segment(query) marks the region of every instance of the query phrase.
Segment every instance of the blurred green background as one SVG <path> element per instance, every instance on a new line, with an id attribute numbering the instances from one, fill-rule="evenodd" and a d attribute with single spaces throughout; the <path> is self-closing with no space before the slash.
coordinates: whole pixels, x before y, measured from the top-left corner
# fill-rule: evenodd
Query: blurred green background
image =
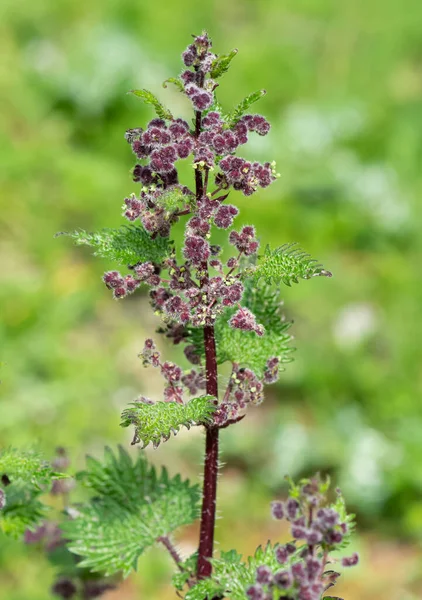
<path id="1" fill-rule="evenodd" d="M 263 87 L 269 92 L 257 108 L 273 122 L 269 137 L 253 137 L 245 153 L 259 160 L 277 159 L 280 182 L 250 199 L 237 195 L 233 200 L 242 209 L 236 225 L 255 222 L 263 244 L 297 241 L 334 273 L 333 279 L 317 279 L 283 290 L 286 316 L 294 320 L 295 362 L 288 366 L 278 385 L 269 389 L 266 402 L 239 425 L 223 432 L 223 468 L 219 496 L 218 547 L 252 553 L 259 543 L 285 536 L 269 518 L 268 501 L 283 493 L 283 475 L 301 476 L 319 470 L 330 473 L 358 517 L 360 566 L 344 575 L 336 593 L 350 600 L 412 600 L 422 596 L 422 377 L 420 348 L 422 336 L 421 234 L 422 150 L 422 3 L 418 0 L 238 0 L 209 2 L 109 0 L 3 0 L 0 9 L 0 265 L 1 446 L 39 444 L 49 456 L 57 445 L 67 446 L 75 467 L 82 467 L 86 451 L 101 456 L 103 444 L 129 443 L 130 433 L 119 428 L 119 411 L 140 393 L 159 397 L 161 381 L 143 368 L 136 354 L 157 325 L 144 297 L 138 294 L 122 302 L 113 302 L 100 277 L 108 266 L 54 233 L 80 227 L 90 230 L 124 223 L 119 211 L 124 197 L 136 189 L 129 172 L 135 161 L 123 137 L 125 129 L 144 124 L 153 114 L 125 91 L 147 86 L 184 117 L 190 109 L 179 93 L 160 84 L 181 69 L 180 54 L 193 34 L 207 28 L 219 53 L 237 46 L 239 53 L 219 87 L 219 101 L 228 109 L 249 93 Z M 0 539 L 0 600 L 46 600 L 53 569 L 32 548 Z M 154 550 L 140 560 L 139 573 L 106 598 L 172 598 L 167 557 Z M 152 460 L 199 479 L 204 436 L 196 431 L 180 435 L 150 454 Z M 193 527 L 179 537 L 182 554 L 193 550 L 198 531 Z M 179 358 L 169 346 L 167 357 Z"/>

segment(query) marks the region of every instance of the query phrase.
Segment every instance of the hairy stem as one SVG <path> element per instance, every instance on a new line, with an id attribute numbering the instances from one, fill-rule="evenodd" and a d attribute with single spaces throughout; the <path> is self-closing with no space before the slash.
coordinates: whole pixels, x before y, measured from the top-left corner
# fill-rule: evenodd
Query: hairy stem
<path id="1" fill-rule="evenodd" d="M 212 566 L 209 560 L 213 554 L 216 507 L 216 499 L 218 463 L 219 429 L 209 425 L 206 429 L 206 442 L 204 468 L 203 492 L 197 567 L 197 578 L 202 579 L 211 576 Z M 204 330 L 206 384 L 207 394 L 212 395 L 217 399 L 218 395 L 217 365 L 214 329 L 213 325 L 205 325 Z M 198 204 L 204 192 L 204 182 L 199 164 L 195 171 L 196 199 Z M 202 116 L 200 111 L 196 111 L 195 118 L 195 136 L 199 137 L 201 130 L 201 120 Z M 202 266 L 203 275 L 200 282 L 201 288 L 208 285 L 208 265 L 206 261 Z M 205 172 L 205 187 L 208 182 L 208 170 Z M 203 76 L 199 85 L 203 87 Z"/>
<path id="2" fill-rule="evenodd" d="M 157 538 L 157 542 L 161 542 L 165 547 L 168 551 L 171 556 L 180 570 L 183 571 L 183 567 L 181 565 L 183 561 L 182 560 L 176 549 L 170 540 L 167 536 L 161 536 Z"/>

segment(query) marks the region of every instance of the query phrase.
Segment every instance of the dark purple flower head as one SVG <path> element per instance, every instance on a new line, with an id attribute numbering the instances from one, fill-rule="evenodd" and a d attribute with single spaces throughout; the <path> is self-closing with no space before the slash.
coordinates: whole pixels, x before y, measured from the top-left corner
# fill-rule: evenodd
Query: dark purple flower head
<path id="1" fill-rule="evenodd" d="M 235 218 L 239 212 L 235 206 L 231 205 L 221 205 L 218 209 L 214 217 L 214 222 L 216 226 L 220 228 L 225 229 L 229 228 L 233 223 L 234 216 Z"/>
<path id="2" fill-rule="evenodd" d="M 196 73 L 190 70 L 186 70 L 180 76 L 184 84 L 187 85 L 196 81 Z"/>
<path id="3" fill-rule="evenodd" d="M 323 537 L 322 533 L 317 529 L 313 527 L 312 527 L 307 530 L 306 539 L 307 543 L 312 546 L 318 544 L 322 541 Z"/>
<path id="4" fill-rule="evenodd" d="M 187 387 L 191 395 L 197 395 L 200 391 L 205 389 L 206 385 L 206 381 L 205 376 L 203 371 L 197 371 L 193 369 L 190 372 L 182 376 L 181 380 L 184 386 Z"/>
<path id="5" fill-rule="evenodd" d="M 200 70 L 204 73 L 208 73 L 212 70 L 212 66 L 215 59 L 216 59 L 216 55 L 212 53 L 206 53 L 204 57 L 201 59 L 200 64 Z"/>
<path id="6" fill-rule="evenodd" d="M 178 386 L 170 385 L 164 389 L 164 400 L 167 402 L 176 402 L 182 404 L 183 404 L 182 393 L 183 395 L 183 388 Z"/>
<path id="7" fill-rule="evenodd" d="M 151 153 L 151 167 L 155 172 L 160 173 L 168 173 L 174 169 L 174 163 L 177 158 L 177 154 L 175 148 L 168 146 L 160 150 L 156 150 Z"/>
<path id="8" fill-rule="evenodd" d="M 183 159 L 188 157 L 192 152 L 194 148 L 194 142 L 190 136 L 185 136 L 181 141 L 175 143 L 174 147 L 177 153 L 178 157 Z"/>
<path id="9" fill-rule="evenodd" d="M 124 279 L 125 284 L 127 292 L 130 293 L 134 292 L 139 286 L 140 285 L 140 281 L 132 276 L 131 275 L 127 275 Z"/>
<path id="10" fill-rule="evenodd" d="M 172 141 L 179 142 L 189 131 L 189 126 L 187 122 L 182 119 L 176 119 L 169 127 L 169 132 L 171 136 Z"/>
<path id="11" fill-rule="evenodd" d="M 235 125 L 235 126 L 233 130 L 236 137 L 237 143 L 237 145 L 242 145 L 247 143 L 248 139 L 248 128 L 244 122 L 240 121 Z"/>
<path id="12" fill-rule="evenodd" d="M 249 309 L 242 307 L 233 315 L 229 321 L 230 326 L 235 329 L 240 329 L 246 331 L 254 331 L 258 336 L 262 336 L 264 333 L 264 329 L 262 325 L 257 325 L 255 317 Z"/>
<path id="13" fill-rule="evenodd" d="M 210 225 L 208 221 L 204 219 L 202 219 L 198 216 L 194 216 L 188 221 L 187 226 L 187 231 L 189 235 L 198 235 L 204 237 L 209 233 L 210 229 Z"/>
<path id="14" fill-rule="evenodd" d="M 311 556 L 307 558 L 306 565 L 306 570 L 309 582 L 313 582 L 321 574 L 323 569 L 323 565 L 322 561 L 318 559 Z"/>
<path id="15" fill-rule="evenodd" d="M 162 128 L 166 128 L 166 124 L 164 120 L 160 118 L 153 118 L 148 124 L 148 128 L 154 128 L 152 127 Z"/>
<path id="16" fill-rule="evenodd" d="M 300 584 L 308 582 L 307 581 L 307 574 L 304 566 L 302 562 L 298 562 L 294 564 L 293 564 L 291 568 L 292 573 L 294 580 Z"/>
<path id="17" fill-rule="evenodd" d="M 357 565 L 359 561 L 359 557 L 357 553 L 353 553 L 350 557 L 344 557 L 342 560 L 342 565 L 346 567 L 349 567 Z"/>
<path id="18" fill-rule="evenodd" d="M 199 365 L 201 361 L 200 357 L 197 352 L 197 350 L 195 346 L 191 344 L 185 347 L 184 352 L 185 356 L 190 363 L 195 365 Z"/>
<path id="19" fill-rule="evenodd" d="M 185 308 L 185 304 L 180 296 L 171 296 L 165 303 L 164 307 L 165 307 L 166 312 L 170 315 L 175 317 L 179 315 Z"/>
<path id="20" fill-rule="evenodd" d="M 195 63 L 197 56 L 196 52 L 196 48 L 192 45 L 190 45 L 182 54 L 182 59 L 185 65 L 189 67 L 193 65 Z"/>
<path id="21" fill-rule="evenodd" d="M 267 187 L 270 183 L 276 179 L 273 168 L 270 163 L 261 164 L 257 162 L 251 163 L 240 158 L 231 155 L 227 155 L 220 161 L 219 165 L 226 177 L 229 183 L 233 185 L 234 189 L 242 191 L 244 195 L 250 195 L 255 192 L 258 186 Z M 214 146 L 216 141 L 216 138 L 220 143 L 219 136 L 214 136 Z"/>
<path id="22" fill-rule="evenodd" d="M 264 600 L 264 592 L 260 584 L 256 584 L 251 586 L 246 590 L 246 593 L 247 597 L 251 600 Z"/>
<path id="23" fill-rule="evenodd" d="M 51 589 L 52 594 L 61 598 L 65 600 L 73 598 L 77 592 L 77 588 L 70 578 L 62 577 L 56 581 L 53 585 Z"/>
<path id="24" fill-rule="evenodd" d="M 124 199 L 124 204 L 123 208 L 124 210 L 123 214 L 128 220 L 132 222 L 136 220 L 142 213 L 145 207 L 144 203 L 137 199 L 134 194 L 129 197 Z"/>
<path id="25" fill-rule="evenodd" d="M 340 544 L 343 540 L 343 534 L 339 531 L 333 529 L 326 532 L 325 537 L 324 535 L 324 540 L 327 544 L 332 545 Z"/>
<path id="26" fill-rule="evenodd" d="M 229 237 L 229 242 L 236 247 L 239 252 L 243 253 L 248 256 L 249 255 L 256 253 L 259 247 L 259 242 L 255 238 L 255 229 L 251 226 L 245 226 L 239 233 L 232 231 Z"/>
<path id="27" fill-rule="evenodd" d="M 203 219 L 209 219 L 220 206 L 219 202 L 205 196 L 203 196 L 199 205 L 198 215 Z"/>
<path id="28" fill-rule="evenodd" d="M 147 281 L 151 276 L 155 274 L 155 268 L 152 262 L 145 262 L 145 263 L 141 263 L 137 265 L 134 267 L 134 271 L 136 274 L 137 278 L 141 281 Z"/>
<path id="29" fill-rule="evenodd" d="M 135 140 L 132 144 L 132 149 L 134 154 L 140 159 L 148 157 L 151 151 L 151 147 L 148 145 L 139 140 Z"/>
<path id="30" fill-rule="evenodd" d="M 186 238 L 185 245 L 183 251 L 185 258 L 193 264 L 195 265 L 199 265 L 208 259 L 210 255 L 210 247 L 208 243 L 202 237 L 196 236 L 190 236 Z"/>
<path id="31" fill-rule="evenodd" d="M 291 572 L 287 570 L 283 570 L 276 572 L 274 575 L 274 582 L 276 586 L 282 589 L 287 589 L 291 587 L 293 583 L 293 578 Z"/>
<path id="32" fill-rule="evenodd" d="M 264 373 L 264 383 L 269 384 L 275 383 L 278 379 L 279 371 L 279 359 L 276 357 L 268 359 Z"/>
<path id="33" fill-rule="evenodd" d="M 182 375 L 182 371 L 180 367 L 171 362 L 166 361 L 162 364 L 161 368 L 161 372 L 165 379 L 170 383 L 174 383 L 180 381 Z"/>
<path id="34" fill-rule="evenodd" d="M 192 98 L 192 97 L 201 93 L 202 93 L 202 89 L 199 87 L 194 83 L 193 83 L 185 86 L 185 92 L 188 97 Z"/>
<path id="35" fill-rule="evenodd" d="M 88 600 L 102 596 L 105 592 L 116 589 L 116 584 L 105 581 L 93 580 L 89 580 L 84 582 L 84 588 L 83 595 L 84 599 Z"/>
<path id="36" fill-rule="evenodd" d="M 201 92 L 195 93 L 190 95 L 194 108 L 199 111 L 204 111 L 212 105 L 213 101 L 213 96 L 210 92 L 203 90 L 199 91 Z"/>
<path id="37" fill-rule="evenodd" d="M 158 182 L 157 178 L 153 174 L 152 170 L 149 166 L 136 165 L 133 172 L 133 180 L 136 182 L 140 182 L 147 186 Z"/>
<path id="38" fill-rule="evenodd" d="M 202 125 L 204 129 L 210 129 L 214 130 L 219 127 L 222 123 L 221 116 L 218 112 L 214 111 L 209 111 L 203 119 L 202 121 Z"/>
<path id="39" fill-rule="evenodd" d="M 153 307 L 158 310 L 163 308 L 164 304 L 171 296 L 167 289 L 163 287 L 156 288 L 158 289 L 150 291 L 150 296 Z"/>
<path id="40" fill-rule="evenodd" d="M 323 529 L 328 529 L 333 527 L 339 523 L 339 516 L 336 510 L 332 508 L 322 508 L 318 510 L 316 515 L 319 526 Z"/>
<path id="41" fill-rule="evenodd" d="M 157 368 L 160 364 L 160 354 L 157 349 L 152 339 L 148 338 L 150 339 L 145 340 L 144 347 L 139 356 L 142 360 L 144 366 L 151 365 Z"/>
<path id="42" fill-rule="evenodd" d="M 195 152 L 194 159 L 196 163 L 203 163 L 207 165 L 208 167 L 212 167 L 214 164 L 214 156 L 212 152 L 206 147 L 204 146 L 200 146 Z"/>
<path id="43" fill-rule="evenodd" d="M 275 501 L 271 503 L 271 512 L 274 519 L 280 520 L 285 518 L 285 514 L 283 502 L 279 501 Z"/>
<path id="44" fill-rule="evenodd" d="M 294 498 L 289 498 L 287 501 L 286 505 L 287 517 L 290 521 L 292 521 L 297 518 L 299 510 L 299 502 Z"/>
<path id="45" fill-rule="evenodd" d="M 267 585 L 271 583 L 272 581 L 272 573 L 271 569 L 267 566 L 265 565 L 261 565 L 263 566 L 259 566 L 256 570 L 256 582 L 263 585 Z"/>
<path id="46" fill-rule="evenodd" d="M 240 281 L 235 280 L 233 283 L 222 288 L 221 293 L 223 297 L 223 306 L 233 306 L 238 303 L 239 303 L 243 296 L 244 288 Z"/>
<path id="47" fill-rule="evenodd" d="M 118 287 L 116 287 L 113 291 L 113 297 L 116 299 L 121 299 L 123 298 L 127 295 L 127 291 L 126 287 L 120 286 Z"/>
<path id="48" fill-rule="evenodd" d="M 294 554 L 296 550 L 296 546 L 291 543 L 287 543 L 289 544 L 281 545 L 277 546 L 275 550 L 275 557 L 277 561 L 278 562 L 283 565 L 288 561 L 290 555 Z"/>
<path id="49" fill-rule="evenodd" d="M 124 286 L 124 279 L 118 271 L 109 271 L 104 274 L 103 279 L 104 282 L 109 289 L 116 289 L 116 288 Z"/>

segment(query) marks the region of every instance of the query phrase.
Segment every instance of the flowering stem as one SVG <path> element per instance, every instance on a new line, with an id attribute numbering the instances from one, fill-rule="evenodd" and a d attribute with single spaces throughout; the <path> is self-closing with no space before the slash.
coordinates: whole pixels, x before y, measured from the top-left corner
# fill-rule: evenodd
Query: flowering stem
<path id="1" fill-rule="evenodd" d="M 212 566 L 209 560 L 213 554 L 216 507 L 216 499 L 218 464 L 219 431 L 217 427 L 206 426 L 206 439 L 203 492 L 197 567 L 197 578 L 202 579 L 211 576 Z M 204 330 L 205 364 L 206 378 L 206 392 L 217 399 L 218 395 L 217 365 L 214 329 L 213 325 L 205 325 Z M 196 197 L 198 204 L 204 193 L 204 183 L 201 172 L 198 167 L 195 171 Z M 201 130 L 201 112 L 196 110 L 195 121 L 195 136 L 199 137 Z M 201 280 L 201 287 L 208 285 L 208 264 L 204 263 L 204 276 Z M 206 185 L 208 182 L 208 172 L 206 172 Z M 203 78 L 199 86 L 203 86 Z"/>

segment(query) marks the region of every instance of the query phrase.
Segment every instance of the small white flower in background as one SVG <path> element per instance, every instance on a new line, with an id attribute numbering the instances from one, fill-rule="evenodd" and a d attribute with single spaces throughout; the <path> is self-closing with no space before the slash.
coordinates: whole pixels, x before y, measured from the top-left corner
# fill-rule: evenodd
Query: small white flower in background
<path id="1" fill-rule="evenodd" d="M 352 348 L 357 346 L 366 339 L 376 330 L 377 320 L 374 308 L 370 304 L 364 303 L 355 303 L 345 306 L 339 313 L 333 327 L 333 334 L 337 345 L 342 348 Z"/>

